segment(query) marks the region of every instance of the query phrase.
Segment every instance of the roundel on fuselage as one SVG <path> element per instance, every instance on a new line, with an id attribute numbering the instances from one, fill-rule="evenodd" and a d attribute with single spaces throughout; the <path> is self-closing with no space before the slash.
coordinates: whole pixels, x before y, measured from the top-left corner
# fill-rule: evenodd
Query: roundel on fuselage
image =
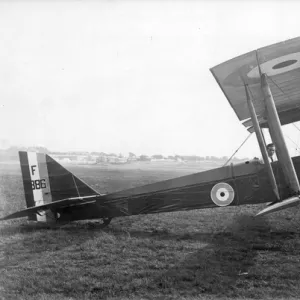
<path id="1" fill-rule="evenodd" d="M 211 198 L 214 203 L 218 206 L 226 206 L 231 204 L 234 199 L 235 194 L 234 190 L 230 184 L 222 182 L 214 185 L 211 191 Z"/>

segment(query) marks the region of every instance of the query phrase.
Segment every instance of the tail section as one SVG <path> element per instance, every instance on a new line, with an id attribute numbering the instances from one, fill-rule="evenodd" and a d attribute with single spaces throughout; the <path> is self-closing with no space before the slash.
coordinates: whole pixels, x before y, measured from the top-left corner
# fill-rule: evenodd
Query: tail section
<path id="1" fill-rule="evenodd" d="M 91 196 L 99 193 L 94 190 L 89 186 L 66 169 L 48 155 L 43 153 L 19 151 L 19 155 L 24 188 L 25 194 L 26 204 L 28 208 L 34 206 L 46 204 L 68 198 L 88 196 Z M 53 212 L 47 212 L 47 214 L 42 216 L 36 215 L 29 216 L 29 220 L 50 222 L 56 219 L 56 217 Z"/>

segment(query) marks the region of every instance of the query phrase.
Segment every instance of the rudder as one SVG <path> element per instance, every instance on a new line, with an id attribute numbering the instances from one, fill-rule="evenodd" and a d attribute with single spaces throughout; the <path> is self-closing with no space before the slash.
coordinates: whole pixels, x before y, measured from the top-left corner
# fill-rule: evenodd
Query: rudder
<path id="1" fill-rule="evenodd" d="M 20 151 L 19 155 L 24 189 L 26 202 L 26 206 L 29 207 L 46 204 L 51 202 L 74 197 L 90 196 L 100 194 L 89 186 L 66 169 L 48 155 L 43 153 Z M 29 216 L 29 220 L 32 220 L 46 222 L 50 222 L 56 220 L 55 212 L 47 212 L 44 216 L 36 215 Z"/>

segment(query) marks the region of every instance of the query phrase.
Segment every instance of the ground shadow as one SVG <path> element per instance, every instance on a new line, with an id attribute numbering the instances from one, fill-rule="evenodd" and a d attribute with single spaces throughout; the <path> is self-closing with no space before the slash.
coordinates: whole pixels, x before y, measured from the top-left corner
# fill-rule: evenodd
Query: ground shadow
<path id="1" fill-rule="evenodd" d="M 227 227 L 225 232 L 221 232 L 216 234 L 210 238 L 210 243 L 205 247 L 187 256 L 174 267 L 164 272 L 155 279 L 154 285 L 166 294 L 181 293 L 184 295 L 198 295 L 202 293 L 232 297 L 237 296 L 236 293 L 241 283 L 243 276 L 247 276 L 250 268 L 254 265 L 256 256 L 259 250 L 276 251 L 281 251 L 284 240 L 293 238 L 296 234 L 295 232 L 272 232 L 269 223 L 266 218 L 256 218 L 248 216 L 239 216 Z"/>
<path id="2" fill-rule="evenodd" d="M 38 223 L 36 222 L 20 221 L 18 222 L 8 222 L 0 228 L 0 235 L 2 239 L 2 243 L 0 246 L 0 251 L 2 254 L 3 259 L 0 264 L 0 268 L 9 267 L 13 267 L 29 261 L 35 260 L 40 257 L 44 253 L 63 251 L 67 248 L 79 246 L 89 240 L 93 239 L 103 226 L 102 222 L 91 222 L 83 223 L 77 222 L 61 224 Z"/>
<path id="3" fill-rule="evenodd" d="M 172 260 L 172 266 L 166 269 L 144 270 L 148 274 L 153 274 L 140 287 L 140 291 L 146 291 L 168 295 L 196 296 L 202 293 L 206 295 L 235 297 L 239 294 L 236 292 L 254 279 L 242 280 L 248 275 L 249 271 L 254 264 L 259 251 L 264 250 L 269 251 L 281 251 L 286 239 L 292 239 L 299 233 L 291 231 L 287 232 L 279 231 L 274 232 L 267 218 L 263 217 L 257 218 L 247 215 L 238 215 L 221 231 L 214 233 L 209 230 L 202 232 L 178 232 L 153 229 L 148 231 L 135 229 L 131 227 L 134 218 L 118 222 L 113 226 L 104 228 L 103 231 L 108 237 L 112 236 L 116 240 L 126 235 L 140 239 L 155 239 L 161 241 L 168 240 L 186 242 L 194 245 L 198 244 L 203 246 L 189 254 L 183 254 L 179 261 Z M 41 259 L 42 252 L 51 253 L 55 251 L 62 251 L 54 254 L 64 254 L 64 248 L 80 245 L 97 235 L 103 225 L 93 221 L 91 222 L 75 222 L 60 227 L 44 224 L 26 224 L 22 226 L 14 224 L 11 228 L 7 227 L 5 231 L 7 242 L 5 246 L 4 253 L 9 259 L 3 262 L 2 267 L 12 268 L 26 262 Z M 9 233 L 25 233 L 21 240 L 10 238 Z M 124 286 L 120 285 L 120 290 L 114 289 L 114 293 L 122 295 Z M 82 247 L 83 254 L 88 255 L 89 249 Z M 134 289 L 129 281 L 128 288 L 130 292 Z M 77 248 L 71 251 L 70 255 L 77 252 Z M 9 257 L 10 253 L 14 253 L 14 257 Z M 87 261 L 95 258 L 83 258 Z M 129 256 L 124 256 L 126 260 Z"/>
<path id="4" fill-rule="evenodd" d="M 29 233 L 46 231 L 53 230 L 63 230 L 67 231 L 86 230 L 101 230 L 108 226 L 99 221 L 74 222 L 69 222 L 51 223 L 23 221 L 24 222 L 8 222 L 0 228 L 0 236 L 11 236 L 15 234 L 22 234 Z"/>

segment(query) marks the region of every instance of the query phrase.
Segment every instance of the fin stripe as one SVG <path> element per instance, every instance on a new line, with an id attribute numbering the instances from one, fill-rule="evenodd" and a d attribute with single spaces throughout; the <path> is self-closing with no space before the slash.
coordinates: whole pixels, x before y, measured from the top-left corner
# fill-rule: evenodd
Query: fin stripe
<path id="1" fill-rule="evenodd" d="M 20 150 L 19 155 L 20 163 L 22 175 L 26 204 L 27 208 L 29 208 L 35 206 L 34 198 L 33 193 L 31 182 L 30 172 L 28 166 L 29 165 L 28 160 L 27 152 L 21 151 Z M 35 214 L 33 214 L 29 216 L 29 220 L 36 221 L 37 219 Z"/>
<path id="2" fill-rule="evenodd" d="M 35 205 L 36 206 L 42 205 L 45 204 L 44 201 L 42 189 L 40 187 L 41 180 L 39 166 L 37 155 L 37 153 L 33 152 L 27 152 L 28 160 L 28 164 L 30 176 L 32 184 L 33 194 Z M 40 221 L 46 221 L 46 217 L 43 215 L 37 215 L 37 220 Z M 33 185 L 35 185 L 35 188 L 33 188 Z"/>

